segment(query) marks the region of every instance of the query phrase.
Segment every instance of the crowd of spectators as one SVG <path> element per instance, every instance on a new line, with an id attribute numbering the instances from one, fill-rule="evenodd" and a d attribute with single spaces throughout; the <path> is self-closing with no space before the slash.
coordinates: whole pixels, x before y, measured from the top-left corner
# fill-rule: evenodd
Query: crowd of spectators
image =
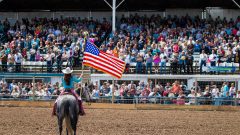
<path id="1" fill-rule="evenodd" d="M 4 44 L 0 45 L 0 63 L 2 66 L 2 70 L 5 72 L 9 71 L 15 64 L 16 66 L 15 70 L 18 72 L 22 62 L 25 61 L 47 61 L 47 67 L 56 66 L 59 72 L 61 71 L 61 66 L 63 62 L 68 62 L 71 66 L 76 67 L 80 66 L 81 62 L 82 52 L 83 46 L 87 37 L 91 40 L 93 36 L 96 41 L 100 41 L 105 37 L 106 33 L 110 31 L 110 26 L 109 22 L 104 19 L 101 22 L 92 20 L 76 18 L 61 18 L 57 19 L 37 18 L 30 19 L 22 19 L 21 21 L 17 21 L 12 27 L 7 19 L 0 23 L 0 32 L 5 33 L 6 35 L 6 40 Z M 48 68 L 48 72 L 52 72 L 52 68 Z"/>
<path id="2" fill-rule="evenodd" d="M 56 96 L 60 94 L 61 90 L 57 83 L 53 85 L 49 83 L 45 83 L 37 82 L 34 86 L 33 83 L 25 83 L 17 82 L 14 80 L 13 79 L 11 83 L 4 82 L 6 81 L 1 80 L 0 83 L 0 94 L 2 98 L 11 98 L 9 97 L 15 98 L 30 99 L 34 96 L 38 97 L 39 99 L 40 97 L 43 99 L 51 99 L 52 97 L 52 96 L 56 95 Z M 35 91 L 35 96 L 34 94 Z"/>
<path id="3" fill-rule="evenodd" d="M 97 102 L 101 101 L 101 99 L 108 99 L 110 102 L 113 94 L 115 98 L 115 103 L 158 103 L 162 104 L 195 105 L 203 104 L 220 105 L 235 105 L 235 103 L 240 104 L 240 90 L 237 90 L 234 83 L 224 82 L 220 86 L 213 82 L 211 84 L 200 87 L 197 83 L 194 82 L 192 88 L 188 89 L 187 85 L 182 82 L 176 81 L 173 83 L 167 82 L 166 84 L 162 83 L 153 84 L 152 80 L 147 83 L 141 82 L 135 84 L 132 80 L 130 83 L 122 82 L 124 83 L 119 83 L 116 81 L 112 84 L 108 82 L 104 82 L 100 85 L 96 82 L 97 83 L 84 84 L 84 87 L 82 87 L 81 83 L 77 83 L 75 89 L 76 93 L 80 94 L 81 92 L 86 91 L 90 93 L 92 101 Z M 7 83 L 1 79 L 0 84 L 0 97 L 5 98 L 12 98 L 29 99 L 33 98 L 34 92 L 37 99 L 49 100 L 54 99 L 60 94 L 63 89 L 60 83 L 54 83 L 56 84 L 38 82 L 33 85 L 32 83 L 21 83 L 14 80 L 10 83 Z"/>
<path id="4" fill-rule="evenodd" d="M 20 71 L 22 61 L 47 61 L 47 66 L 50 67 L 55 64 L 61 72 L 61 64 L 67 61 L 73 66 L 79 66 L 81 63 L 81 57 L 86 38 L 95 43 L 101 50 L 120 58 L 126 62 L 126 72 L 129 72 L 129 67 L 131 63 L 135 63 L 136 69 L 136 73 L 153 73 L 153 67 L 160 73 L 166 73 L 166 64 L 170 63 L 173 73 L 179 72 L 182 73 L 193 73 L 193 63 L 194 59 L 193 54 L 200 55 L 199 63 L 201 72 L 203 66 L 210 62 L 210 66 L 215 66 L 219 63 L 223 62 L 232 63 L 240 63 L 240 16 L 235 20 L 232 19 L 228 20 L 219 17 L 214 19 L 210 16 L 206 19 L 200 19 L 200 16 L 192 17 L 188 16 L 178 17 L 174 16 L 162 17 L 158 15 L 153 15 L 149 17 L 136 14 L 129 17 L 122 16 L 118 21 L 116 32 L 111 33 L 111 25 L 108 20 L 104 19 L 100 21 L 91 19 L 69 18 L 50 19 L 42 18 L 24 19 L 17 21 L 12 27 L 7 19 L 0 23 L 0 32 L 6 33 L 6 43 L 0 46 L 0 54 L 2 69 L 5 72 L 15 64 L 16 66 L 15 70 Z M 52 72 L 51 67 L 47 71 Z"/>
<path id="5" fill-rule="evenodd" d="M 151 80 L 146 84 L 143 82 L 136 84 L 132 82 L 128 84 L 125 82 L 121 84 L 117 83 L 117 82 L 113 85 L 108 82 L 104 82 L 102 86 L 99 89 L 95 84 L 95 88 L 92 91 L 92 99 L 98 99 L 102 96 L 108 96 L 112 97 L 112 92 L 116 98 L 116 103 L 159 103 L 163 104 L 196 105 L 202 104 L 227 105 L 234 105 L 234 98 L 240 98 L 240 90 L 237 90 L 234 83 L 229 84 L 228 82 L 223 82 L 222 86 L 218 86 L 213 82 L 209 85 L 205 85 L 203 89 L 196 83 L 194 82 L 192 88 L 188 89 L 187 85 L 182 82 L 176 81 L 173 83 L 168 82 L 165 84 L 157 83 L 155 86 Z M 135 100 L 138 99 L 138 101 Z"/>
<path id="6" fill-rule="evenodd" d="M 112 47 L 118 51 L 106 51 L 112 53 L 124 60 L 129 66 L 131 62 L 136 62 L 136 72 L 141 73 L 144 65 L 146 67 L 145 73 L 152 72 L 152 65 L 160 66 L 160 73 L 165 71 L 162 69 L 166 68 L 166 62 L 169 62 L 173 68 L 173 72 L 184 72 L 193 72 L 193 67 L 192 67 L 194 59 L 193 54 L 197 54 L 201 53 L 199 61 L 201 67 L 209 62 L 211 66 L 216 66 L 217 63 L 226 62 L 230 63 L 232 62 L 240 64 L 240 44 L 239 40 L 240 34 L 240 16 L 235 20 L 220 19 L 219 17 L 213 20 L 210 15 L 209 19 L 201 19 L 198 17 L 191 17 L 187 16 L 179 18 L 170 16 L 166 18 L 163 18 L 159 16 L 152 16 L 149 18 L 145 16 L 142 17 L 135 15 L 128 18 L 122 17 L 120 28 L 120 33 L 116 33 L 111 37 L 110 41 L 105 48 L 110 46 L 110 49 L 113 43 L 118 45 L 116 46 Z"/>

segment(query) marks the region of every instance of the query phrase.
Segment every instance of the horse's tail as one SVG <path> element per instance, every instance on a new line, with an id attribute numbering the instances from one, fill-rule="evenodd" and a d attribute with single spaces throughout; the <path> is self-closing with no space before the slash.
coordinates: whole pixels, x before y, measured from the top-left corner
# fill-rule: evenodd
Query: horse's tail
<path id="1" fill-rule="evenodd" d="M 71 126 L 71 121 L 69 115 L 66 115 L 65 118 L 65 122 L 67 130 L 69 133 L 71 135 L 73 134 L 73 130 Z"/>
<path id="2" fill-rule="evenodd" d="M 65 115 L 65 119 L 66 127 L 69 133 L 72 134 L 75 130 L 76 132 L 76 128 L 78 117 L 78 112 L 76 107 L 75 104 L 70 104 L 70 102 L 67 102 L 67 104 L 64 109 Z"/>
<path id="3" fill-rule="evenodd" d="M 57 102 L 57 108 L 59 131 L 61 135 L 62 129 L 62 124 L 63 120 L 65 120 L 67 131 L 68 133 L 76 135 L 76 130 L 78 119 L 78 113 L 79 111 L 78 102 L 74 96 L 70 95 L 64 95 L 60 96 Z"/>

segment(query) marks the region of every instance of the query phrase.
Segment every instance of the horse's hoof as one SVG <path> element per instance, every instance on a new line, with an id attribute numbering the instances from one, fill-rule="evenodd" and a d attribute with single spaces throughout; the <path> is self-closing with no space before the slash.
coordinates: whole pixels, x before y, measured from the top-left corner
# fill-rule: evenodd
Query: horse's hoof
<path id="1" fill-rule="evenodd" d="M 80 116 L 85 116 L 87 114 L 85 113 L 79 113 Z"/>

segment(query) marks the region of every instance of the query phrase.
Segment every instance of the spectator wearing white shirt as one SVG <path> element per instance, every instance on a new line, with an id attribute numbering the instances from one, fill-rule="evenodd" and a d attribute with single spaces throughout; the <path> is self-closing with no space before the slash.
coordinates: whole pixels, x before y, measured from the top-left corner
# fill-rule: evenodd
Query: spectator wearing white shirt
<path id="1" fill-rule="evenodd" d="M 62 55 L 62 61 L 65 62 L 67 61 L 69 57 L 66 51 L 64 51 Z"/>
<path id="2" fill-rule="evenodd" d="M 189 102 L 185 104 L 188 105 L 194 105 L 196 102 L 196 95 L 195 90 L 191 90 L 191 92 L 187 97 L 189 98 Z"/>
<path id="3" fill-rule="evenodd" d="M 45 100 L 47 100 L 51 99 L 51 94 L 49 90 L 47 89 L 49 88 L 44 88 L 44 90 L 42 90 L 42 95 Z"/>
<path id="4" fill-rule="evenodd" d="M 216 85 L 214 85 L 212 90 L 211 91 L 212 96 L 215 97 L 217 96 L 217 93 L 219 93 L 219 90 Z"/>
<path id="5" fill-rule="evenodd" d="M 210 64 L 211 68 L 212 67 L 216 66 L 217 59 L 217 55 L 216 55 L 214 50 L 212 50 L 212 54 L 209 56 Z M 212 74 L 212 71 L 211 72 Z"/>
<path id="6" fill-rule="evenodd" d="M 218 55 L 216 55 L 214 50 L 212 50 L 212 54 L 208 56 L 210 57 L 209 58 L 211 65 L 212 66 L 216 66 L 217 56 Z"/>
<path id="7" fill-rule="evenodd" d="M 68 62 L 71 66 L 72 65 L 73 51 L 71 47 L 67 52 L 68 58 Z"/>
<path id="8" fill-rule="evenodd" d="M 189 37 L 189 40 L 187 41 L 187 45 L 195 44 L 195 42 L 192 37 Z"/>
<path id="9" fill-rule="evenodd" d="M 35 57 L 36 51 L 34 48 L 31 48 L 30 51 L 30 61 L 35 61 Z M 34 47 L 34 44 L 33 45 Z"/>
<path id="10" fill-rule="evenodd" d="M 154 88 L 152 92 L 149 92 L 151 93 L 147 96 L 149 97 L 149 101 L 152 103 L 156 103 L 160 100 L 158 99 L 162 96 L 158 93 L 158 89 L 156 88 Z"/>
<path id="11" fill-rule="evenodd" d="M 91 95 L 92 99 L 99 99 L 100 97 L 100 90 L 99 90 L 97 85 L 94 85 L 94 88 Z"/>
<path id="12" fill-rule="evenodd" d="M 75 49 L 77 45 L 76 41 L 75 43 L 74 41 L 69 48 L 73 50 L 75 50 Z"/>
<path id="13" fill-rule="evenodd" d="M 21 69 L 22 57 L 21 53 L 19 53 L 18 50 L 14 56 L 14 58 L 16 66 L 15 71 L 17 72 L 21 72 Z"/>
<path id="14" fill-rule="evenodd" d="M 54 57 L 51 52 L 50 50 L 49 50 L 45 57 L 45 59 L 47 62 L 47 72 L 52 72 L 52 58 Z"/>
<path id="15" fill-rule="evenodd" d="M 148 74 L 148 70 L 149 68 L 151 75 L 152 73 L 152 67 L 153 57 L 150 51 L 149 50 L 147 54 L 146 54 L 144 59 L 146 60 L 146 74 Z"/>
<path id="16" fill-rule="evenodd" d="M 11 97 L 12 95 L 15 99 L 16 98 L 20 96 L 20 93 L 17 87 L 14 87 L 12 92 L 11 93 Z"/>
<path id="17" fill-rule="evenodd" d="M 204 50 L 203 50 L 201 54 L 200 55 L 199 64 L 200 62 L 200 74 L 202 74 L 202 67 L 205 66 L 206 66 L 206 62 L 208 57 Z"/>
<path id="18" fill-rule="evenodd" d="M 160 56 L 160 73 L 164 73 L 162 74 L 166 73 L 162 71 L 166 71 L 166 67 L 167 57 L 164 53 L 161 53 Z"/>
<path id="19" fill-rule="evenodd" d="M 230 86 L 229 92 L 230 96 L 234 96 L 232 95 L 236 94 L 236 89 L 234 83 L 231 83 L 231 88 Z"/>
<path id="20" fill-rule="evenodd" d="M 126 52 L 125 58 L 126 68 L 125 69 L 126 73 L 129 73 L 129 69 L 131 60 L 131 56 L 129 52 Z"/>
<path id="21" fill-rule="evenodd" d="M 239 36 L 240 36 L 240 29 L 238 30 L 236 35 Z"/>
<path id="22" fill-rule="evenodd" d="M 238 49 L 237 43 L 233 43 L 234 46 L 232 50 L 234 56 L 237 52 L 237 48 Z"/>
<path id="23" fill-rule="evenodd" d="M 116 85 L 115 84 L 113 88 L 114 92 L 114 96 L 117 98 L 121 97 L 120 96 L 120 91 L 118 86 Z"/>

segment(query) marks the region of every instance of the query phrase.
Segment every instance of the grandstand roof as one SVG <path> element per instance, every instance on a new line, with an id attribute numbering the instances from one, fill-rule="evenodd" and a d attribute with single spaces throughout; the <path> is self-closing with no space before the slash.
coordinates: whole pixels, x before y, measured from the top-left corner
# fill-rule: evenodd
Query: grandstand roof
<path id="1" fill-rule="evenodd" d="M 95 11 L 109 11 L 111 10 L 108 6 L 104 1 L 105 0 L 3 0 L 0 4 L 0 11 L 37 11 L 41 10 L 60 11 L 90 11 L 88 10 Z M 154 10 L 163 11 L 167 8 L 200 8 L 204 9 L 206 7 L 212 7 L 233 8 L 238 8 L 233 2 L 232 0 L 125 0 L 118 10 L 125 11 L 151 10 Z M 234 0 L 237 2 L 240 4 L 240 0 Z M 117 0 L 118 3 L 122 0 Z M 106 0 L 110 2 L 112 1 L 110 0 Z"/>

